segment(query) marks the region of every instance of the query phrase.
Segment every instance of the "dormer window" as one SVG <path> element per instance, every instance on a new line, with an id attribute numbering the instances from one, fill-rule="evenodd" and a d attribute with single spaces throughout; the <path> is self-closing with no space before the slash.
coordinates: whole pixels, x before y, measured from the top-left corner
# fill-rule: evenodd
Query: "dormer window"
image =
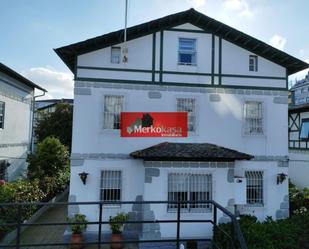
<path id="1" fill-rule="evenodd" d="M 178 64 L 181 65 L 196 65 L 196 39 L 186 38 L 179 38 L 179 42 L 178 59 Z"/>
<path id="2" fill-rule="evenodd" d="M 121 48 L 119 47 L 112 47 L 111 50 L 111 63 L 115 64 L 119 64 L 121 60 Z"/>

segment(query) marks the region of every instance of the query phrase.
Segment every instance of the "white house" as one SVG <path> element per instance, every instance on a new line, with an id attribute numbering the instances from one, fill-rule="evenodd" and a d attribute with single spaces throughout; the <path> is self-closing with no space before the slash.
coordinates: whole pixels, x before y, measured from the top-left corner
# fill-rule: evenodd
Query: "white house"
<path id="1" fill-rule="evenodd" d="M 0 62 L 0 179 L 8 180 L 10 181 L 15 179 L 21 175 L 26 168 L 26 157 L 31 148 L 32 128 L 34 97 L 34 90 L 37 89 L 46 92 L 46 90 L 27 79 Z"/>
<path id="2" fill-rule="evenodd" d="M 309 139 L 309 73 L 304 79 L 297 82 L 290 90 L 291 94 L 291 102 L 289 108 L 289 160 L 289 173 L 291 181 L 299 187 L 302 188 L 306 187 L 309 188 L 309 182 L 308 178 L 309 174 L 309 149 L 308 145 Z"/>
<path id="3" fill-rule="evenodd" d="M 284 178 L 288 173 L 288 101 L 287 76 L 308 67 L 308 64 L 272 47 L 267 44 L 191 9 L 129 28 L 127 42 L 123 43 L 124 29 L 54 50 L 75 75 L 73 136 L 70 191 L 70 201 L 79 201 L 186 200 L 203 200 L 212 199 L 234 212 L 235 208 L 242 214 L 256 215 L 261 221 L 268 216 L 278 219 L 288 217 L 289 212 L 288 197 L 288 181 Z M 175 138 L 167 137 L 120 137 L 120 116 L 122 112 L 188 112 L 188 136 Z M 168 238 L 176 235 L 175 224 L 153 224 L 140 227 L 139 234 L 140 238 Z M 151 205 L 144 208 L 141 217 L 149 219 L 171 219 L 176 217 L 174 205 Z M 182 206 L 182 218 L 193 219 L 212 218 L 212 210 L 206 205 L 195 204 Z M 181 225 L 181 236 L 212 236 L 211 225 L 186 223 Z M 129 212 L 131 218 L 139 217 L 140 210 L 133 205 L 105 206 L 103 210 L 104 219 L 121 211 Z M 91 222 L 98 220 L 99 207 L 81 206 L 70 208 L 69 213 L 83 212 Z M 78 175 L 82 172 L 88 173 L 85 186 Z M 97 231 L 97 226 L 89 226 L 88 234 Z M 225 222 L 226 218 L 220 213 L 219 222 Z M 239 184 L 235 179 L 241 178 L 246 185 Z M 107 232 L 108 226 L 102 229 Z"/>

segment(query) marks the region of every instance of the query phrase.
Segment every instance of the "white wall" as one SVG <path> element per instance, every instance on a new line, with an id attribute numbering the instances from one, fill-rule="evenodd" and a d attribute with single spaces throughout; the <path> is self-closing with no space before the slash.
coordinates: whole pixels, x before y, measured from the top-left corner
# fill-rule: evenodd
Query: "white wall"
<path id="1" fill-rule="evenodd" d="M 273 101 L 274 96 L 262 95 L 254 95 L 220 94 L 221 98 L 221 102 L 211 102 L 209 99 L 209 93 L 185 93 L 161 91 L 162 99 L 148 99 L 148 91 L 144 90 L 130 90 L 112 89 L 92 88 L 92 95 L 75 95 L 74 118 L 73 141 L 73 152 L 80 153 L 98 153 L 102 152 L 109 153 L 129 153 L 164 141 L 183 142 L 208 142 L 235 149 L 255 155 L 279 155 L 283 156 L 288 154 L 287 143 L 287 104 L 274 104 Z M 124 138 L 120 137 L 119 130 L 103 130 L 104 94 L 116 94 L 123 95 L 125 99 L 124 111 L 135 112 L 170 112 L 177 111 L 176 106 L 176 97 L 195 97 L 197 108 L 197 131 L 191 134 L 186 138 Z M 261 136 L 245 136 L 242 131 L 243 123 L 243 105 L 246 100 L 258 100 L 263 102 L 265 118 L 265 135 Z"/>
<path id="2" fill-rule="evenodd" d="M 100 198 L 101 170 L 122 170 L 122 201 L 135 201 L 137 195 L 143 195 L 144 189 L 144 168 L 141 161 L 131 160 L 133 159 L 124 160 L 111 159 L 107 160 L 86 160 L 83 166 L 71 167 L 70 190 L 70 196 L 76 196 L 76 202 L 99 201 Z M 132 205 L 123 205 L 120 207 L 103 207 L 103 220 L 108 221 L 109 217 L 115 215 L 120 212 L 128 212 L 132 210 Z M 89 205 L 85 206 L 81 205 L 79 207 L 80 213 L 86 214 L 89 221 L 97 221 L 99 216 L 99 209 L 98 205 Z M 86 185 L 83 184 L 78 174 L 84 171 L 88 173 Z M 89 226 L 89 231 L 96 230 L 97 226 Z M 109 226 L 103 226 L 103 231 L 109 231 Z"/>
<path id="3" fill-rule="evenodd" d="M 7 160 L 11 165 L 8 169 L 8 179 L 13 180 L 26 166 L 26 161 L 25 159 L 30 145 L 31 135 L 31 129 L 32 111 L 30 103 L 33 97 L 33 89 L 30 88 L 5 75 L 0 73 L 0 101 L 5 102 L 5 108 L 4 129 L 0 129 L 0 160 Z"/>
<path id="4" fill-rule="evenodd" d="M 300 188 L 309 188 L 309 177 L 308 179 L 309 173 L 309 151 L 291 150 L 289 152 L 289 160 L 290 158 L 289 165 L 289 175 L 291 180 L 293 184 Z"/>
<path id="5" fill-rule="evenodd" d="M 208 33 L 202 33 L 202 30 L 190 24 L 185 24 L 174 28 L 180 28 L 188 31 L 177 31 L 165 30 L 163 37 L 163 82 L 180 83 L 190 83 L 206 85 L 211 84 L 211 76 L 195 75 L 193 73 L 202 73 L 211 74 L 212 62 L 212 35 Z M 151 82 L 153 39 L 151 34 L 146 36 L 129 41 L 125 45 L 122 43 L 114 46 L 128 47 L 128 63 L 111 64 L 111 47 L 101 49 L 78 56 L 78 66 L 87 67 L 101 67 L 101 69 L 77 69 L 77 76 L 83 78 L 135 80 Z M 222 39 L 222 85 L 229 85 L 259 87 L 286 88 L 286 69 L 260 56 L 258 58 L 258 72 L 249 72 L 249 57 L 252 53 L 229 42 Z M 197 39 L 197 66 L 186 66 L 178 65 L 178 39 L 183 37 L 186 38 L 193 38 Z M 160 67 L 161 33 L 157 31 L 155 46 L 155 70 L 159 71 Z M 219 38 L 215 35 L 214 44 L 214 73 L 219 74 Z M 124 72 L 108 70 L 107 68 L 145 70 L 149 70 L 145 72 Z M 168 71 L 187 73 L 191 73 L 187 75 L 168 74 Z M 255 76 L 272 77 L 279 77 L 278 79 L 270 78 L 251 78 Z M 237 78 L 238 75 L 252 77 L 250 78 Z M 224 74 L 233 75 L 237 75 L 234 77 L 224 77 Z M 191 27 L 195 32 L 188 32 Z M 160 78 L 156 75 L 156 82 Z"/>

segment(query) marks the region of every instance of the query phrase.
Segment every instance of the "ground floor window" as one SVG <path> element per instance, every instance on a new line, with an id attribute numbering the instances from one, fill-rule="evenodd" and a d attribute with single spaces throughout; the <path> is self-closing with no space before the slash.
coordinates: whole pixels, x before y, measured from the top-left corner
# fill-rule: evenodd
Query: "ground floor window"
<path id="1" fill-rule="evenodd" d="M 246 192 L 247 200 L 247 204 L 258 205 L 263 205 L 263 172 L 261 171 L 246 171 L 245 174 L 247 182 Z"/>
<path id="2" fill-rule="evenodd" d="M 210 174 L 186 173 L 169 173 L 168 176 L 168 201 L 200 201 L 211 200 L 212 196 L 211 197 L 212 189 L 212 177 Z M 181 209 L 184 210 L 193 212 L 196 211 L 204 211 L 211 208 L 211 205 L 203 203 L 191 203 L 189 204 L 185 203 L 181 205 Z M 176 210 L 178 204 L 168 204 L 168 210 Z"/>
<path id="3" fill-rule="evenodd" d="M 103 170 L 105 171 L 101 171 L 101 186 L 100 190 L 101 194 L 101 200 L 104 201 L 121 201 L 122 178 L 122 172 L 119 170 Z"/>

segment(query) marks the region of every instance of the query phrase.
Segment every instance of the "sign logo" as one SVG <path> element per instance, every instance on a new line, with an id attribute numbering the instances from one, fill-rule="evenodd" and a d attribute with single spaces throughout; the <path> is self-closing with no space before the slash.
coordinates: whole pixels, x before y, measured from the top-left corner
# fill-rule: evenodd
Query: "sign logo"
<path id="1" fill-rule="evenodd" d="M 187 116 L 187 112 L 122 112 L 120 120 L 121 126 L 121 137 L 187 137 L 187 122 L 188 118 Z"/>

